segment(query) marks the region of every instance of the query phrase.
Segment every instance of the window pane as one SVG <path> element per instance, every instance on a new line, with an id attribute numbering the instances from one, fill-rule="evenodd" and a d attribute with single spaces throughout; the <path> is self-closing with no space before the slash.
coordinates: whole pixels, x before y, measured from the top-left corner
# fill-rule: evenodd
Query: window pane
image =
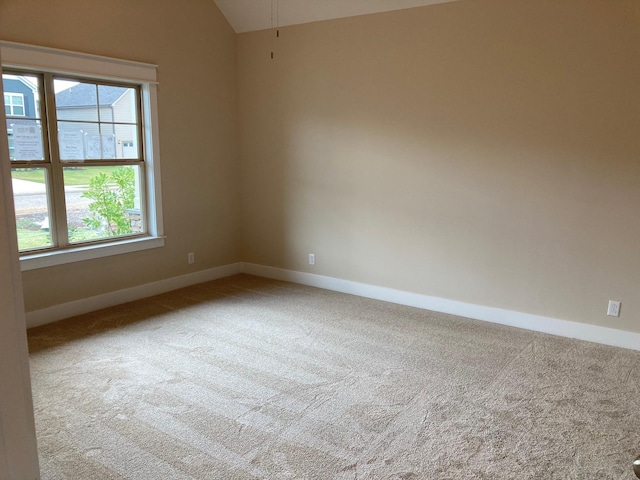
<path id="1" fill-rule="evenodd" d="M 58 120 L 62 120 L 98 122 L 97 95 L 97 85 L 92 83 L 82 83 L 59 79 L 54 79 L 54 84 L 56 108 L 56 112 Z"/>
<path id="2" fill-rule="evenodd" d="M 45 248 L 53 245 L 50 229 L 50 214 L 48 202 L 48 190 L 47 173 L 44 168 L 25 168 L 23 169 L 12 169 L 12 179 L 18 238 L 18 243 L 20 251 Z"/>
<path id="3" fill-rule="evenodd" d="M 133 88 L 114 86 L 98 85 L 98 95 L 101 108 L 100 121 L 105 122 L 130 123 L 136 124 L 137 120 L 137 90 Z"/>
<path id="4" fill-rule="evenodd" d="M 116 144 L 116 158 L 129 159 L 140 159 L 138 137 L 138 128 L 134 125 L 125 125 L 117 124 L 112 126 Z M 102 125 L 101 128 L 104 129 L 105 125 Z"/>
<path id="5" fill-rule="evenodd" d="M 116 159 L 116 144 L 115 135 L 113 132 L 113 124 L 106 124 L 108 125 L 101 124 L 100 127 L 101 134 L 91 139 L 95 146 L 95 150 L 97 155 L 99 150 L 101 156 L 98 158 L 109 159 Z"/>
<path id="6" fill-rule="evenodd" d="M 100 134 L 99 124 L 95 123 L 58 122 L 58 140 L 61 160 L 82 160 L 90 158 L 97 159 L 101 158 L 101 150 L 99 138 Z M 98 140 L 97 145 L 95 140 L 97 136 Z"/>
<path id="7" fill-rule="evenodd" d="M 41 123 L 40 120 L 22 120 L 13 118 L 7 120 L 7 132 L 10 149 L 10 160 L 33 161 L 44 160 L 43 136 Z"/>
<path id="8" fill-rule="evenodd" d="M 65 193 L 70 243 L 79 243 L 93 240 L 138 234 L 143 232 L 143 223 L 141 208 L 141 196 L 140 169 L 136 166 L 98 167 L 64 167 Z"/>
<path id="9" fill-rule="evenodd" d="M 38 76 L 33 75 L 23 75 L 3 74 L 3 82 L 5 113 L 9 116 L 19 116 L 31 119 L 40 119 L 39 103 L 40 99 Z"/>

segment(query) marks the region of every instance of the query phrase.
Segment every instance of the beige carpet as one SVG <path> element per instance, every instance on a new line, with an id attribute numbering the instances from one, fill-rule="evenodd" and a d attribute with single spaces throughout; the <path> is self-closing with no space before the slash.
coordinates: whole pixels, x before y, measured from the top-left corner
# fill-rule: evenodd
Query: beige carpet
<path id="1" fill-rule="evenodd" d="M 640 353 L 530 332 L 242 274 L 31 330 L 29 336 L 36 420 L 43 479 L 360 479 L 632 479 L 631 462 L 640 451 Z"/>

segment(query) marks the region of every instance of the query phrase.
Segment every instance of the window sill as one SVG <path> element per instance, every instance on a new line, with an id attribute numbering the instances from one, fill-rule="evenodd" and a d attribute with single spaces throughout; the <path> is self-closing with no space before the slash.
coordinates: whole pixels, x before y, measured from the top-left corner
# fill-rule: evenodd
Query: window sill
<path id="1" fill-rule="evenodd" d="M 146 237 L 120 241 L 107 244 L 100 244 L 84 246 L 69 249 L 31 254 L 26 254 L 20 257 L 20 265 L 22 271 L 32 270 L 70 263 L 100 258 L 156 248 L 163 247 L 165 237 Z"/>

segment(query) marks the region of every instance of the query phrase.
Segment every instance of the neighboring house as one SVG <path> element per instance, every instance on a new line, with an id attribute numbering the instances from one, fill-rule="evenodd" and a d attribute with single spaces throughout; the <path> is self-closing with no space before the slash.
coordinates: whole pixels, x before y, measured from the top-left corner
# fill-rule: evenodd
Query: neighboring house
<path id="1" fill-rule="evenodd" d="M 30 83 L 26 78 L 22 77 L 5 76 L 3 80 L 4 100 L 5 115 L 7 116 L 8 122 L 7 126 L 8 134 L 10 157 L 14 159 L 14 149 L 13 126 L 16 124 L 35 124 L 35 120 L 26 120 L 36 118 L 36 112 L 39 110 L 37 90 L 37 85 Z M 23 116 L 24 120 L 19 119 Z"/>
<path id="2" fill-rule="evenodd" d="M 55 96 L 59 132 L 75 132 L 78 139 L 82 139 L 82 149 L 78 156 L 67 160 L 102 158 L 138 158 L 138 134 L 135 123 L 136 113 L 136 99 L 135 90 L 129 88 L 110 86 L 100 86 L 96 91 L 96 85 L 79 83 L 71 87 L 59 92 Z M 10 156 L 14 158 L 14 145 L 13 126 L 19 124 L 37 125 L 39 106 L 38 87 L 23 76 L 9 77 L 3 79 L 5 113 L 9 120 L 8 128 Z M 98 138 L 98 152 L 94 147 Z"/>
<path id="3" fill-rule="evenodd" d="M 37 97 L 37 86 L 32 84 L 23 77 L 8 77 L 3 80 L 4 97 L 5 113 L 7 117 L 12 116 L 32 118 L 36 117 Z"/>
<path id="4" fill-rule="evenodd" d="M 55 98 L 59 132 L 81 132 L 84 138 L 84 158 L 97 158 L 91 146 L 91 139 L 101 134 L 103 150 L 101 158 L 138 158 L 138 134 L 135 123 L 136 113 L 136 97 L 134 89 L 128 88 L 102 85 L 97 88 L 94 84 L 79 83 L 56 94 Z"/>

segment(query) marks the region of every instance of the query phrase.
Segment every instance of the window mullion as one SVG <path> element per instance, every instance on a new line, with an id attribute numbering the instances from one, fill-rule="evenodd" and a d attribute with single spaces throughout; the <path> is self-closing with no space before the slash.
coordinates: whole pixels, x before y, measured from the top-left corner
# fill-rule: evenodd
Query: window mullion
<path id="1" fill-rule="evenodd" d="M 57 133 L 57 119 L 55 101 L 55 94 L 53 84 L 53 76 L 50 74 L 44 74 L 45 107 L 48 137 L 49 152 L 49 157 L 51 165 L 51 181 L 52 185 L 51 190 L 52 209 L 54 213 L 55 220 L 54 224 L 55 232 L 55 236 L 59 247 L 65 247 L 69 245 L 69 240 L 67 223 L 66 202 L 64 184 L 64 178 L 61 159 L 60 160 L 59 147 Z"/>

